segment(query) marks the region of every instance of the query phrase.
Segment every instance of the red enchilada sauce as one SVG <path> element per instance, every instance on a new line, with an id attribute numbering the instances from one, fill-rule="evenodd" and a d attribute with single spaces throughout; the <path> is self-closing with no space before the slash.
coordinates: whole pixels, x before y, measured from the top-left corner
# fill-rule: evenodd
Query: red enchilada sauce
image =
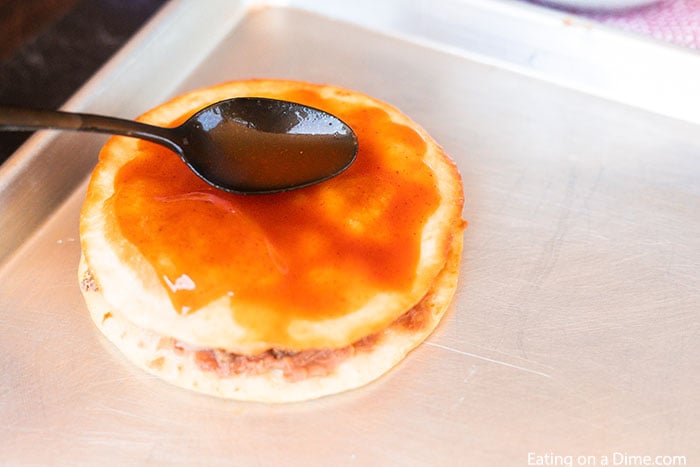
<path id="1" fill-rule="evenodd" d="M 354 310 L 379 291 L 403 291 L 411 288 L 420 249 L 422 226 L 440 202 L 433 173 L 421 160 L 427 147 L 422 137 L 409 127 L 392 122 L 385 110 L 369 107 L 344 107 L 342 102 L 320 98 L 311 91 L 265 96 L 289 100 L 320 108 L 334 114 L 350 125 L 358 136 L 359 150 L 355 163 L 340 176 L 318 185 L 290 192 L 270 195 L 236 195 L 214 189 L 194 175 L 174 153 L 148 142 L 140 142 L 139 155 L 120 169 L 115 181 L 115 193 L 111 201 L 116 217 L 116 224 L 128 241 L 135 245 L 153 267 L 168 291 L 175 309 L 182 313 L 193 313 L 214 300 L 229 299 L 237 321 L 272 339 L 276 332 L 285 332 L 285 324 L 294 319 L 317 320 L 341 316 Z"/>

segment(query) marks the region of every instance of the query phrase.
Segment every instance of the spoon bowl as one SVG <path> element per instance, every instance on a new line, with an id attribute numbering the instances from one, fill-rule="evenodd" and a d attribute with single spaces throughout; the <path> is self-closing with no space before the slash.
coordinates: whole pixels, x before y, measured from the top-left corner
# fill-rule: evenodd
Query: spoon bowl
<path id="1" fill-rule="evenodd" d="M 177 130 L 184 136 L 182 146 L 185 162 L 201 177 L 221 188 L 232 187 L 249 192 L 274 192 L 311 185 L 335 176 L 347 168 L 355 158 L 357 151 L 357 140 L 350 127 L 334 116 L 318 109 L 291 102 L 260 98 L 237 98 L 219 102 L 199 111 Z"/>
<path id="2" fill-rule="evenodd" d="M 218 102 L 201 109 L 180 126 L 168 128 L 104 116 L 56 111 L 0 107 L 0 130 L 15 131 L 49 128 L 117 134 L 145 139 L 162 145 L 177 153 L 187 166 L 201 178 L 215 187 L 226 191 L 243 194 L 268 194 L 306 187 L 338 175 L 350 166 L 356 157 L 358 145 L 356 136 L 351 128 L 335 116 L 318 109 L 287 101 L 256 97 L 239 97 Z"/>

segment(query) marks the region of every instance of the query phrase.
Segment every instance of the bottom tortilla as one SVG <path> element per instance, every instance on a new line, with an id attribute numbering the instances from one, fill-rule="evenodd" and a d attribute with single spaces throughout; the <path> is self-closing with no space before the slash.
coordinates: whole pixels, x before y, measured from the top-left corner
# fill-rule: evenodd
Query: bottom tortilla
<path id="1" fill-rule="evenodd" d="M 462 236 L 460 232 L 453 236 L 451 250 L 446 264 L 435 280 L 429 292 L 411 311 L 413 316 L 409 323 L 401 318 L 377 335 L 370 346 L 366 346 L 343 357 L 342 361 L 323 375 L 309 376 L 300 380 L 289 380 L 278 368 L 252 374 L 246 373 L 221 376 L 215 371 L 203 369 L 194 358 L 198 349 L 190 350 L 186 344 L 176 349 L 174 345 L 163 345 L 164 340 L 170 338 L 136 326 L 111 307 L 95 287 L 83 287 L 83 293 L 93 321 L 106 337 L 133 363 L 147 372 L 178 386 L 206 394 L 229 399 L 274 403 L 293 402 L 313 399 L 364 386 L 382 376 L 403 360 L 409 352 L 426 339 L 435 329 L 446 312 L 456 289 L 462 248 Z M 79 277 L 84 279 L 88 273 L 87 264 L 81 259 Z"/>

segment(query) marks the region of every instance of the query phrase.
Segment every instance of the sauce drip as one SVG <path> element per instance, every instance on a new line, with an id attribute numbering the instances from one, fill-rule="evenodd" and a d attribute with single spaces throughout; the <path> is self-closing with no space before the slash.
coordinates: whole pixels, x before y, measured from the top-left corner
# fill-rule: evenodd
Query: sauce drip
<path id="1" fill-rule="evenodd" d="M 298 190 L 270 195 L 238 195 L 214 189 L 191 172 L 173 152 L 146 141 L 139 142 L 139 155 L 120 169 L 115 180 L 115 193 L 109 202 L 115 214 L 115 227 L 141 252 L 154 268 L 169 294 L 175 309 L 182 313 L 193 313 L 210 302 L 223 298 L 229 300 L 236 321 L 271 341 L 285 332 L 286 324 L 295 319 L 317 320 L 341 316 L 355 310 L 378 292 L 407 290 L 411 288 L 419 255 L 422 226 L 440 202 L 433 173 L 421 160 L 428 146 L 413 129 L 392 121 L 387 113 L 379 108 L 351 106 L 304 91 L 266 96 L 311 105 L 336 115 L 352 127 L 358 137 L 359 149 L 356 162 L 340 175 L 323 183 Z"/>

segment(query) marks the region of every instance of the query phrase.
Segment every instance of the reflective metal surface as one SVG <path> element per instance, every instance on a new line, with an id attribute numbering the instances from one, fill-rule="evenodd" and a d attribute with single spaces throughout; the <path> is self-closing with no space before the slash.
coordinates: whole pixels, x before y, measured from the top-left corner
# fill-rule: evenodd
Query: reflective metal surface
<path id="1" fill-rule="evenodd" d="M 604 87 L 592 84 L 588 91 L 561 78 L 542 79 L 541 73 L 448 43 L 438 44 L 429 33 L 447 28 L 425 17 L 426 35 L 401 34 L 401 14 L 414 18 L 422 2 L 366 6 L 364 26 L 352 25 L 319 14 L 278 6 L 242 9 L 227 3 L 230 14 L 188 15 L 196 2 L 176 2 L 142 38 L 170 38 L 161 43 L 148 41 L 132 61 L 124 60 L 102 76 L 128 69 L 127 87 L 144 82 L 154 95 L 142 90 L 125 103 L 114 78 L 100 89 L 99 76 L 78 102 L 103 106 L 148 107 L 182 91 L 230 79 L 264 76 L 328 82 L 357 89 L 392 103 L 423 125 L 457 161 L 465 182 L 467 231 L 461 281 L 453 307 L 435 334 L 386 377 L 363 389 L 307 403 L 275 407 L 222 401 L 177 389 L 133 369 L 94 329 L 79 295 L 76 274 L 79 252 L 77 226 L 84 185 L 73 186 L 68 197 L 0 268 L 0 459 L 12 463 L 182 463 L 258 465 L 525 465 L 541 456 L 592 456 L 598 464 L 627 456 L 684 456 L 690 466 L 699 459 L 700 407 L 697 394 L 700 381 L 700 132 L 693 119 L 671 119 L 642 98 L 637 106 L 606 99 Z M 197 22 L 227 17 L 227 32 L 193 53 L 191 66 L 180 71 L 158 52 L 183 41 L 168 25 L 184 29 Z M 568 25 L 556 29 L 547 13 L 523 7 L 521 21 L 524 29 L 559 31 L 561 44 L 573 40 Z M 132 67 L 158 56 L 170 74 L 131 73 Z M 455 20 L 489 11 L 488 2 L 464 2 Z M 494 22 L 520 11 L 510 2 L 491 2 Z M 61 137 L 57 143 L 35 144 L 34 152 L 67 152 L 71 143 Z M 88 174 L 98 142 L 79 164 Z M 628 41 L 610 36 L 610 54 Z M 669 91 L 668 103 L 691 114 L 681 104 Z M 649 54 L 663 56 L 665 51 L 651 46 Z M 698 64 L 687 55 L 689 74 Z M 420 23 L 407 21 L 406 32 Z"/>

